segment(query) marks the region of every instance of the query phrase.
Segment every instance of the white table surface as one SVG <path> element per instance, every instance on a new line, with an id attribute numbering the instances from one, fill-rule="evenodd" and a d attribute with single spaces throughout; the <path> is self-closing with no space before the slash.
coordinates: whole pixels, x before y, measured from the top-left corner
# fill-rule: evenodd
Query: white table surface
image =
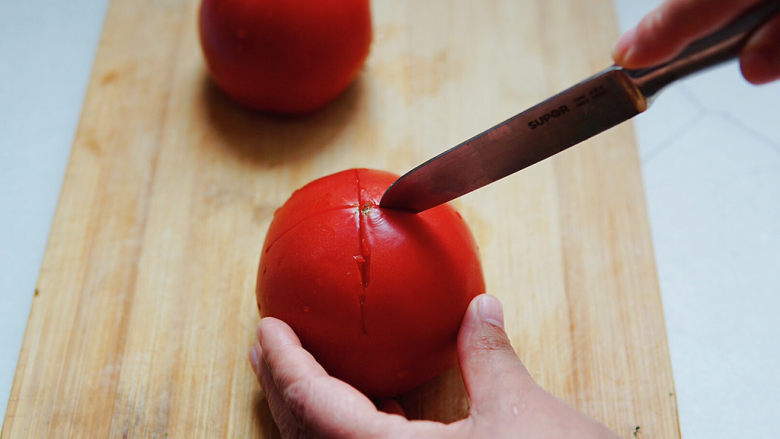
<path id="1" fill-rule="evenodd" d="M 780 83 L 754 88 L 742 80 L 734 63 L 676 84 L 664 91 L 649 111 L 635 120 L 669 340 L 683 435 L 688 438 L 768 437 L 774 435 L 780 414 L 780 241 L 780 109 Z M 101 30 L 107 0 L 32 0 L 0 2 L 0 419 L 4 414 L 38 274 Z M 615 0 L 622 31 L 632 25 L 660 0 Z"/>

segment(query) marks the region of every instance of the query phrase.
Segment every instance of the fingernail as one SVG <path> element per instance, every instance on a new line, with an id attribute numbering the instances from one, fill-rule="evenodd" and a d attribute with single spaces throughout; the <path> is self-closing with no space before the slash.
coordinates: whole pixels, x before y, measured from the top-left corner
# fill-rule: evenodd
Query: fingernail
<path id="1" fill-rule="evenodd" d="M 252 368 L 256 375 L 258 373 L 259 365 L 259 355 L 258 348 L 257 344 L 255 344 L 250 347 L 249 352 L 249 358 Z"/>
<path id="2" fill-rule="evenodd" d="M 482 321 L 489 323 L 503 329 L 504 325 L 503 313 L 501 304 L 497 298 L 486 294 L 479 297 L 477 304 L 477 311 Z"/>
<path id="3" fill-rule="evenodd" d="M 256 335 L 259 343 L 262 339 L 262 333 L 261 326 L 262 319 L 261 322 L 258 323 L 256 331 Z"/>
<path id="4" fill-rule="evenodd" d="M 616 43 L 612 51 L 613 60 L 618 64 L 626 64 L 630 59 L 632 55 L 636 32 L 636 28 L 632 28 L 623 34 Z"/>

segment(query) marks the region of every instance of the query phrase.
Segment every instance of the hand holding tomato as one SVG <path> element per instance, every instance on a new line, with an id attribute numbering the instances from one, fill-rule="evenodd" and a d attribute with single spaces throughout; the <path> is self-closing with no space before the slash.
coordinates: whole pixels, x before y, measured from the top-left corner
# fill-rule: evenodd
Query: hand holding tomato
<path id="1" fill-rule="evenodd" d="M 359 72 L 368 54 L 372 35 L 369 0 L 306 0 L 288 1 L 266 0 L 202 0 L 199 19 L 200 41 L 210 73 L 218 87 L 233 99 L 249 108 L 281 113 L 302 113 L 315 110 L 325 105 L 345 90 Z"/>
<path id="2" fill-rule="evenodd" d="M 421 437 L 461 438 L 542 437 L 616 438 L 612 432 L 539 388 L 518 359 L 504 331 L 501 305 L 496 298 L 483 294 L 484 286 L 476 246 L 465 223 L 448 204 L 417 214 L 381 209 L 377 204 L 385 189 L 398 177 L 387 172 L 353 169 L 321 178 L 295 192 L 275 214 L 268 232 L 258 272 L 257 295 L 262 318 L 258 330 L 258 341 L 250 350 L 250 361 L 267 398 L 274 419 L 284 438 L 315 437 L 371 437 L 376 438 Z M 386 397 L 405 392 L 452 366 L 457 356 L 470 401 L 470 417 L 448 425 L 431 421 L 407 421 L 399 404 L 386 399 L 379 412 L 367 396 Z"/>
<path id="3" fill-rule="evenodd" d="M 457 343 L 461 370 L 470 399 L 471 414 L 468 418 L 447 425 L 429 421 L 408 421 L 397 403 L 390 401 L 383 404 L 384 412 L 377 410 L 369 399 L 347 384 L 329 375 L 301 345 L 293 331 L 281 321 L 271 318 L 263 319 L 258 328 L 258 341 L 250 350 L 250 361 L 267 398 L 274 419 L 284 438 L 314 437 L 345 438 L 369 437 L 378 438 L 567 438 L 615 439 L 616 435 L 594 420 L 576 411 L 535 384 L 512 348 L 503 328 L 503 317 L 500 303 L 493 296 L 479 295 L 469 306 L 461 325 Z"/>

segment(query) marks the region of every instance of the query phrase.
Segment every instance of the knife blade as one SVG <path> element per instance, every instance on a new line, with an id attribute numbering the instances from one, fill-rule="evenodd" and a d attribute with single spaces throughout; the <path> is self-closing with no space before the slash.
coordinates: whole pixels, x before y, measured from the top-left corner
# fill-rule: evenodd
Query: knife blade
<path id="1" fill-rule="evenodd" d="M 636 115 L 647 107 L 645 98 L 638 92 L 624 72 L 613 67 L 489 129 L 420 165 L 396 181 L 384 194 L 380 202 L 380 207 L 419 212 L 451 200 L 534 164 Z"/>
<path id="2" fill-rule="evenodd" d="M 678 79 L 735 58 L 753 31 L 780 10 L 780 1 L 773 0 L 757 6 L 719 30 L 691 44 L 671 61 L 646 69 L 630 70 L 612 66 L 593 76 L 432 158 L 403 175 L 385 191 L 379 206 L 417 213 L 444 203 L 498 180 L 543 160 L 629 119 L 646 110 L 653 97 L 664 87 Z"/>

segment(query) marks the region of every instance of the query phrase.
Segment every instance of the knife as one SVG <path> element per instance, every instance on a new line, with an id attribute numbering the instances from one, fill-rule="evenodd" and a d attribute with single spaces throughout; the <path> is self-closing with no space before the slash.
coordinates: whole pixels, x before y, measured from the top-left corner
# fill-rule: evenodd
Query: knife
<path id="1" fill-rule="evenodd" d="M 438 155 L 413 169 L 394 182 L 386 191 L 380 201 L 380 207 L 402 210 L 417 213 L 444 203 L 484 186 L 543 160 L 629 119 L 646 110 L 651 101 L 662 88 L 678 79 L 735 58 L 751 34 L 780 9 L 780 0 L 772 0 L 753 8 L 721 29 L 692 43 L 671 61 L 649 68 L 630 70 L 614 65 L 558 94 Z"/>

